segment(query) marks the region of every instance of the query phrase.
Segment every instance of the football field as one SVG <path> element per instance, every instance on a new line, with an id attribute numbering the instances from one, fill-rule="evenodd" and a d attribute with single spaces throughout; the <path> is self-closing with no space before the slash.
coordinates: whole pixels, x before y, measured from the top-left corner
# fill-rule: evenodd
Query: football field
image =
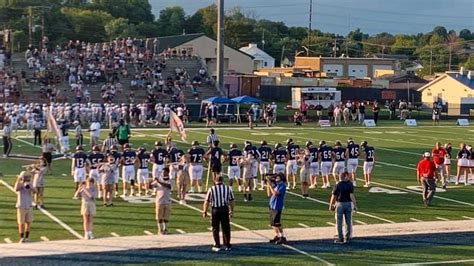
<path id="1" fill-rule="evenodd" d="M 363 188 L 362 168 L 358 172 L 358 186 L 355 193 L 358 201 L 359 210 L 354 216 L 354 241 L 347 245 L 339 246 L 332 243 L 332 239 L 302 239 L 293 241 L 290 233 L 288 246 L 280 247 L 260 241 L 236 245 L 231 253 L 213 254 L 209 253 L 211 242 L 192 248 L 179 247 L 145 250 L 116 251 L 82 255 L 92 263 L 147 263 L 154 262 L 182 264 L 186 263 L 201 264 L 284 263 L 288 264 L 315 263 L 349 263 L 354 262 L 358 264 L 445 262 L 474 263 L 474 186 L 455 185 L 451 183 L 446 190 L 438 188 L 433 204 L 428 208 L 423 205 L 420 186 L 416 181 L 416 165 L 425 151 L 431 151 L 436 141 L 453 143 L 453 157 L 460 143 L 474 143 L 474 127 L 457 127 L 454 122 L 447 122 L 437 127 L 430 126 L 431 122 L 419 123 L 419 127 L 404 127 L 397 121 L 374 128 L 355 127 L 321 128 L 308 125 L 297 127 L 290 124 L 279 124 L 272 128 L 263 127 L 252 130 L 242 127 L 229 126 L 217 127 L 216 132 L 221 140 L 221 147 L 228 149 L 230 143 L 236 143 L 241 150 L 246 139 L 259 146 L 261 140 L 265 140 L 272 146 L 279 142 L 285 145 L 287 139 L 291 138 L 302 148 L 308 139 L 316 143 L 323 139 L 332 147 L 337 139 L 344 143 L 349 137 L 359 143 L 365 140 L 376 150 L 376 160 L 371 188 Z M 53 175 L 46 176 L 45 209 L 34 210 L 35 220 L 32 227 L 31 240 L 37 242 L 80 239 L 83 234 L 79 200 L 73 200 L 74 185 L 70 172 L 70 159 L 61 159 L 53 161 Z M 94 220 L 94 235 L 98 239 L 84 243 L 92 244 L 100 239 L 150 235 L 156 233 L 154 198 L 143 197 L 114 198 L 114 207 L 102 207 L 101 202 L 97 201 L 97 214 Z M 328 210 L 328 203 L 331 193 L 330 189 L 311 189 L 308 198 L 303 198 L 298 188 L 287 192 L 282 220 L 284 228 L 306 229 L 310 232 L 321 230 L 334 230 L 334 213 Z M 25 160 L 0 158 L 0 172 L 4 173 L 0 180 L 0 243 L 18 242 L 15 204 L 16 196 L 12 188 L 22 165 L 33 163 Z M 234 186 L 236 201 L 235 215 L 232 220 L 233 231 L 257 232 L 270 229 L 268 222 L 268 199 L 264 191 L 254 191 L 254 201 L 244 203 L 243 196 Z M 169 229 L 172 234 L 178 236 L 205 231 L 210 236 L 210 221 L 200 216 L 204 194 L 189 194 L 186 205 L 173 204 Z M 454 221 L 464 221 L 469 222 L 465 233 L 437 233 L 410 235 L 410 231 L 391 236 L 370 236 L 358 237 L 358 226 L 370 232 L 370 225 L 427 224 L 445 224 Z M 156 140 L 164 140 L 169 129 L 132 129 L 131 147 L 145 146 L 149 152 Z M 39 155 L 41 150 L 31 144 L 33 139 L 24 132 L 18 132 L 14 141 L 13 154 Z M 194 139 L 204 144 L 209 129 L 199 128 L 187 128 L 187 143 L 181 142 L 177 136 L 172 136 L 179 148 L 186 151 Z M 58 262 L 61 256 L 48 258 L 43 256 L 44 262 Z M 81 263 L 81 257 L 66 257 L 70 263 Z M 133 260 L 120 259 L 114 252 L 121 255 L 130 254 Z M 456 175 L 454 160 L 450 175 Z M 25 263 L 33 263 L 34 259 L 25 259 Z M 228 172 L 226 163 L 223 171 Z M 334 187 L 334 181 L 331 176 L 331 183 Z M 107 135 L 104 129 L 102 137 Z"/>

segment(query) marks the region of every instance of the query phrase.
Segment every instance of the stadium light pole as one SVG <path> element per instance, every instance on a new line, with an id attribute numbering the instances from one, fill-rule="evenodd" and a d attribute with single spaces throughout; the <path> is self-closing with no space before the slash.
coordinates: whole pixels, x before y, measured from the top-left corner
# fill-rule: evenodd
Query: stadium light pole
<path id="1" fill-rule="evenodd" d="M 218 90 L 222 93 L 224 90 L 224 0 L 217 0 L 218 2 L 218 23 L 217 28 L 218 26 L 217 43 L 218 48 L 217 51 L 217 84 Z"/>

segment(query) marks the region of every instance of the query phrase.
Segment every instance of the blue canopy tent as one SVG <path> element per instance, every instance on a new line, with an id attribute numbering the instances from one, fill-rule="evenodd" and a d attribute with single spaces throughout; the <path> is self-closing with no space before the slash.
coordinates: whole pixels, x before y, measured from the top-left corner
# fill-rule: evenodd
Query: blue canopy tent
<path id="1" fill-rule="evenodd" d="M 233 98 L 231 99 L 237 103 L 237 122 L 240 123 L 241 121 L 240 108 L 240 104 L 260 104 L 263 102 L 260 100 L 249 96 L 243 95 L 245 96 L 241 96 Z"/>
<path id="2" fill-rule="evenodd" d="M 237 104 L 236 102 L 231 99 L 223 97 L 215 96 L 210 98 L 202 100 L 201 102 L 200 115 L 199 113 L 200 118 L 202 115 L 203 105 L 212 103 L 210 104 L 222 105 L 226 105 L 226 110 L 225 115 L 228 115 L 227 109 L 228 111 L 228 105 L 233 104 Z"/>

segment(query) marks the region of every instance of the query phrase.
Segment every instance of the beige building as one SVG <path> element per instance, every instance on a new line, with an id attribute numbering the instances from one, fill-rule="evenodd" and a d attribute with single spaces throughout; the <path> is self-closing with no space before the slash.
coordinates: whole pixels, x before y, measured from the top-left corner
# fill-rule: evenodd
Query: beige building
<path id="1" fill-rule="evenodd" d="M 349 58 L 327 57 L 295 57 L 295 68 L 309 68 L 315 71 L 325 72 L 328 76 L 339 77 L 371 78 L 375 78 L 382 71 L 394 71 L 398 70 L 397 64 L 395 59 L 373 58 Z"/>
<path id="2" fill-rule="evenodd" d="M 161 51 L 168 49 L 175 49 L 179 51 L 185 50 L 193 55 L 197 55 L 205 62 L 208 67 L 209 73 L 215 75 L 217 67 L 217 41 L 201 33 L 196 34 L 191 34 L 161 37 L 157 38 L 158 42 L 158 50 Z M 224 50 L 224 71 L 228 72 L 249 74 L 253 73 L 254 67 L 254 62 L 253 57 L 243 52 L 225 45 Z"/>
<path id="3" fill-rule="evenodd" d="M 420 88 L 418 90 L 421 94 L 423 105 L 427 108 L 432 108 L 434 102 L 441 102 L 447 106 L 447 111 L 448 115 L 470 115 L 470 110 L 474 110 L 474 71 L 466 71 L 462 70 L 458 72 L 447 72 Z"/>

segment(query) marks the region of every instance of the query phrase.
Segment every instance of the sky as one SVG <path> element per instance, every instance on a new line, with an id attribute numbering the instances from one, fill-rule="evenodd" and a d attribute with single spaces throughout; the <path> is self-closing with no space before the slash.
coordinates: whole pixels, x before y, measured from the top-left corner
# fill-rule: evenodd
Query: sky
<path id="1" fill-rule="evenodd" d="M 462 29 L 467 28 L 474 32 L 474 0 L 313 0 L 312 27 L 327 32 L 345 34 L 354 29 L 359 28 L 364 32 L 371 34 L 382 32 L 413 34 L 421 32 L 428 32 L 438 25 L 445 26 L 448 30 L 453 29 L 458 32 Z M 310 0 L 224 0 L 226 10 L 238 6 L 247 12 L 260 19 L 266 19 L 285 22 L 289 26 L 301 26 L 308 27 L 309 21 L 309 13 Z M 187 15 L 191 15 L 198 9 L 216 2 L 212 0 L 149 0 L 152 5 L 155 16 L 159 15 L 160 10 L 169 6 L 181 5 L 185 10 Z"/>

